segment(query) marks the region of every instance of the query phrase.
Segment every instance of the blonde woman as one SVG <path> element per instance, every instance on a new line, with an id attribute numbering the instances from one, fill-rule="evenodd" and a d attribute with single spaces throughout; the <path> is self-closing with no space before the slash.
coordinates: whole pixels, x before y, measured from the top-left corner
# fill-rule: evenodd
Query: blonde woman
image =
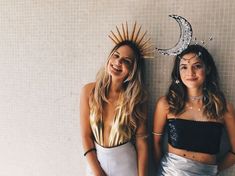
<path id="1" fill-rule="evenodd" d="M 137 37 L 128 37 L 127 33 L 123 30 L 122 41 L 120 37 L 118 42 L 113 36 L 116 45 L 111 52 L 105 65 L 99 72 L 95 82 L 85 85 L 82 89 L 81 93 L 80 110 L 81 128 L 83 148 L 85 152 L 84 155 L 87 159 L 88 166 L 87 175 L 102 176 L 147 176 L 147 166 L 148 154 L 147 150 L 146 111 L 146 93 L 144 90 L 143 70 L 144 64 L 144 51 L 146 52 Z"/>

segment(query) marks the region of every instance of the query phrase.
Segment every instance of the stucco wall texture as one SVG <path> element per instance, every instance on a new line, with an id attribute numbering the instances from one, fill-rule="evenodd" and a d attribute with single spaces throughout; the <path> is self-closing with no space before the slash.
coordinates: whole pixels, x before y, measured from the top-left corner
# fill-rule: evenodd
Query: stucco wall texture
<path id="1" fill-rule="evenodd" d="M 89 0 L 85 1 L 79 0 L 23 0 L 19 1 L 7 0 L 0 0 L 0 121 L 0 176 L 84 176 L 86 160 L 83 156 L 79 125 L 79 93 L 83 85 L 94 80 L 97 72 L 106 59 L 110 50 L 114 46 L 108 36 L 110 30 L 114 30 L 116 25 L 127 22 L 132 24 L 136 21 L 146 29 L 154 46 L 160 48 L 170 48 L 177 43 L 180 33 L 178 25 L 175 21 L 167 16 L 173 13 L 185 17 L 191 24 L 193 28 L 193 35 L 198 41 L 205 40 L 208 49 L 213 55 L 219 71 L 221 80 L 221 86 L 228 100 L 235 105 L 235 58 L 235 52 L 234 48 L 235 40 L 235 21 L 233 17 L 235 13 L 235 0 L 200 0 L 196 1 L 190 0 L 150 0 L 146 1 L 136 0 L 122 0 L 118 1 L 102 0 Z M 157 98 L 165 93 L 169 84 L 169 79 L 174 57 L 161 55 L 155 51 L 154 58 L 146 60 L 146 71 L 147 83 L 151 97 L 149 105 L 149 131 L 151 133 L 153 110 Z M 229 148 L 226 137 L 224 137 L 220 155 Z M 235 175 L 235 166 L 225 171 L 221 175 Z M 155 175 L 154 166 L 150 157 L 150 176 Z M 151 137 L 149 143 L 151 156 L 152 152 Z M 213 41 L 208 40 L 212 35 Z"/>

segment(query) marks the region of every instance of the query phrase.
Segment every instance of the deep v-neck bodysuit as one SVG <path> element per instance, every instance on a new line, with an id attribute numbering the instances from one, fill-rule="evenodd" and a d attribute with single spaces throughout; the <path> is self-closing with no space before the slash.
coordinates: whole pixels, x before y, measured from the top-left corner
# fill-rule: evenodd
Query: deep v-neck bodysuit
<path id="1" fill-rule="evenodd" d="M 114 147 L 130 141 L 132 137 L 132 133 L 130 127 L 128 126 L 129 122 L 128 117 L 123 108 L 119 107 L 121 108 L 117 108 L 111 127 L 108 139 L 108 146 L 105 146 L 106 147 Z M 104 129 L 104 127 L 103 118 L 99 118 L 101 119 L 97 121 L 94 113 L 91 109 L 90 114 L 90 123 L 95 140 L 99 145 L 104 146 L 104 134 L 103 135 Z"/>

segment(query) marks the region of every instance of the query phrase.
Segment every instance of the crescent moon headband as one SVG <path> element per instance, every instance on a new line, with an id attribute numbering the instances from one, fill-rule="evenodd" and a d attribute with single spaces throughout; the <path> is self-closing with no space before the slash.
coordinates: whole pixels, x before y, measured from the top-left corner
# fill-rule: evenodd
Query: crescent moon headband
<path id="1" fill-rule="evenodd" d="M 117 33 L 116 34 L 112 31 L 111 30 L 111 35 L 108 35 L 111 40 L 116 44 L 118 44 L 124 41 L 130 41 L 136 45 L 139 49 L 141 54 L 144 58 L 152 58 L 153 50 L 152 46 L 150 43 L 150 38 L 146 39 L 146 35 L 147 31 L 146 31 L 142 34 L 140 34 L 140 33 L 142 26 L 140 26 L 137 30 L 137 25 L 135 21 L 131 34 L 128 30 L 128 26 L 127 21 L 125 27 L 122 23 L 121 31 L 123 32 L 120 32 L 119 28 L 116 26 Z"/>
<path id="2" fill-rule="evenodd" d="M 174 15 L 170 15 L 168 16 L 174 19 L 178 22 L 180 29 L 180 36 L 178 42 L 174 47 L 167 49 L 160 49 L 156 48 L 159 52 L 160 54 L 167 55 L 177 55 L 187 48 L 190 43 L 192 39 L 192 35 L 193 33 L 191 24 L 184 18 L 182 16 Z"/>

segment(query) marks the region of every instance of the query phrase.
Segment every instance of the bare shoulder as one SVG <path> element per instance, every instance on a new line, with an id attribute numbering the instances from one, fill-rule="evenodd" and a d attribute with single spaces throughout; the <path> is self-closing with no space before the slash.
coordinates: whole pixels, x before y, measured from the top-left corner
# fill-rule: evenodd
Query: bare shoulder
<path id="1" fill-rule="evenodd" d="M 95 86 L 95 82 L 91 82 L 91 83 L 86 84 L 82 87 L 81 92 L 81 94 L 90 94 L 90 93 Z"/>
<path id="2" fill-rule="evenodd" d="M 167 100 L 165 96 L 163 96 L 159 98 L 158 99 L 156 103 L 155 110 L 155 114 L 157 115 L 161 114 L 165 116 L 167 116 L 167 115 L 169 112 L 169 105 Z"/>
<path id="3" fill-rule="evenodd" d="M 80 93 L 80 98 L 84 100 L 88 100 L 91 93 L 91 92 L 95 86 L 95 82 L 91 82 L 93 83 L 89 83 L 83 86 Z"/>
<path id="4" fill-rule="evenodd" d="M 231 119 L 231 117 L 234 118 L 235 118 L 235 112 L 234 107 L 232 103 L 228 102 L 227 105 L 227 110 L 228 110 L 226 114 L 225 113 L 225 117 L 230 117 Z"/>
<path id="5" fill-rule="evenodd" d="M 232 103 L 230 102 L 227 103 L 227 108 L 229 112 L 234 111 L 234 107 Z"/>
<path id="6" fill-rule="evenodd" d="M 165 96 L 161 96 L 160 99 L 159 97 L 156 103 L 156 107 L 163 108 L 165 107 L 166 108 L 170 107 L 169 106 L 168 102 Z"/>
<path id="7" fill-rule="evenodd" d="M 154 115 L 154 131 L 156 132 L 158 131 L 163 132 L 163 131 L 166 121 L 167 118 L 169 113 L 169 105 L 167 100 L 165 96 L 161 96 L 163 97 L 159 97 L 156 103 L 156 105 Z"/>

